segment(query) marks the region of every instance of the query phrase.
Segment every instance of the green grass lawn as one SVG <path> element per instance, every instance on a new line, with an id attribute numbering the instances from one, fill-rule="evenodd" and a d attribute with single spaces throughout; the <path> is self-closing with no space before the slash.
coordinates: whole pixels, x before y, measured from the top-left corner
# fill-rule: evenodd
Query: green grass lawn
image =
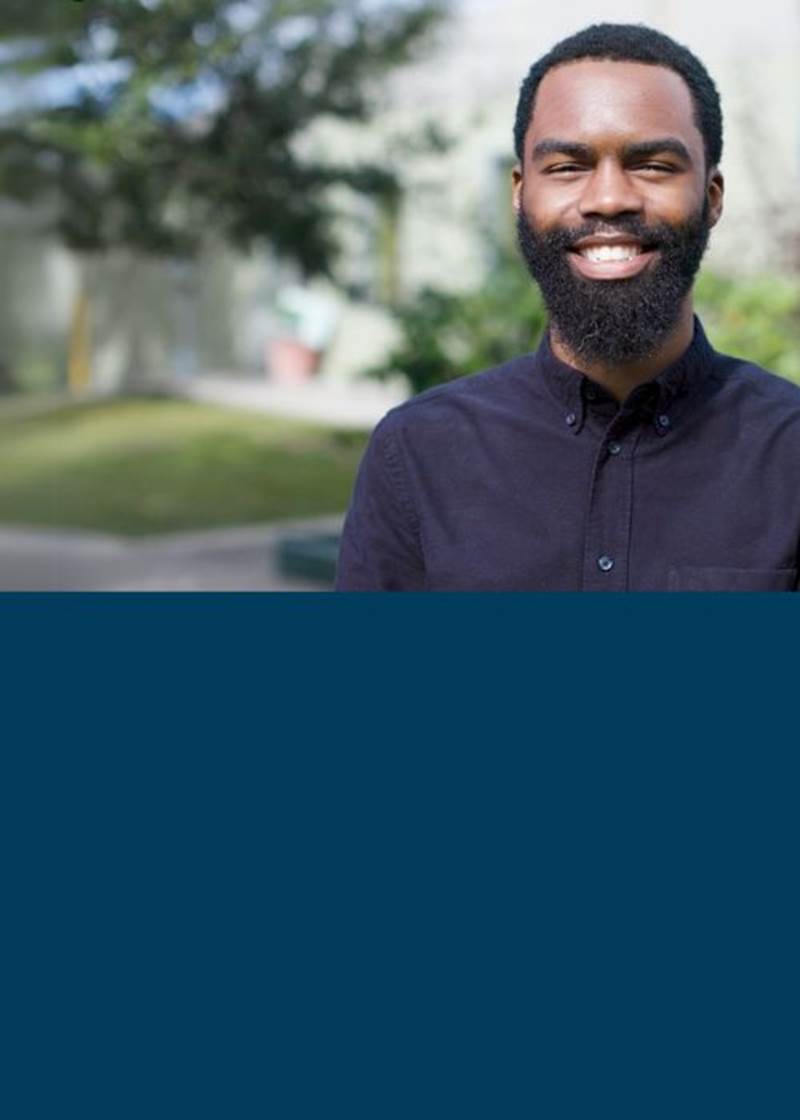
<path id="1" fill-rule="evenodd" d="M 133 535 L 208 528 L 345 511 L 356 470 L 368 437 L 366 432 L 334 430 L 316 425 L 177 400 L 134 398 L 63 406 L 50 411 L 26 410 L 14 402 L 0 409 L 0 523 L 85 529 Z"/>

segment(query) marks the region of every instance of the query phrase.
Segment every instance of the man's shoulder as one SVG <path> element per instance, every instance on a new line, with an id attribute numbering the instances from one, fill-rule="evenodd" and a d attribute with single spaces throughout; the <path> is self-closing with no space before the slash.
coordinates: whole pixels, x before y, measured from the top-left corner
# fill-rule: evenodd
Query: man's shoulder
<path id="1" fill-rule="evenodd" d="M 393 407 L 380 421 L 378 428 L 384 431 L 450 423 L 459 416 L 467 417 L 473 413 L 484 413 L 493 409 L 517 408 L 522 402 L 533 399 L 536 386 L 534 371 L 534 354 L 530 352 L 513 358 L 501 364 L 432 387 Z"/>
<path id="2" fill-rule="evenodd" d="M 715 373 L 732 391 L 745 396 L 755 405 L 770 406 L 783 410 L 788 409 L 800 414 L 800 385 L 745 358 L 716 352 Z"/>

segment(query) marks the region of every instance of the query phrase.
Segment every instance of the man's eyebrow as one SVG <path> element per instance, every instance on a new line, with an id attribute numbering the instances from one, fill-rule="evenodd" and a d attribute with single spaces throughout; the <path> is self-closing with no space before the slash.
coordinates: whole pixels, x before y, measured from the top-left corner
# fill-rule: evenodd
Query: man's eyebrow
<path id="1" fill-rule="evenodd" d="M 546 139 L 537 143 L 533 148 L 531 154 L 534 160 L 541 159 L 548 155 L 559 154 L 582 159 L 591 159 L 594 153 L 591 146 L 570 141 L 555 139 Z"/>
<path id="2" fill-rule="evenodd" d="M 635 142 L 623 146 L 623 156 L 626 160 L 646 158 L 665 153 L 671 153 L 687 164 L 692 164 L 691 155 L 685 144 L 675 137 L 662 137 L 652 140 Z M 551 138 L 537 142 L 532 149 L 531 156 L 534 161 L 555 154 L 588 161 L 594 158 L 595 152 L 591 145 Z"/>
<path id="3" fill-rule="evenodd" d="M 645 158 L 665 153 L 670 153 L 676 156 L 686 163 L 691 165 L 692 159 L 689 151 L 683 142 L 673 137 L 664 137 L 649 141 L 637 142 L 625 146 L 624 151 L 626 159 Z"/>

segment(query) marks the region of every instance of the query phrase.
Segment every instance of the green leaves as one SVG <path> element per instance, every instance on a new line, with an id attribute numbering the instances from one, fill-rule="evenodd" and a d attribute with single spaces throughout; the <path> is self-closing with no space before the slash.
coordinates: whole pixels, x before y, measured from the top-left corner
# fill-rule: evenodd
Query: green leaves
<path id="1" fill-rule="evenodd" d="M 791 277 L 775 275 L 736 278 L 701 272 L 695 291 L 697 309 L 715 347 L 723 353 L 743 356 L 767 369 L 800 383 L 800 281 Z"/>
<path id="2" fill-rule="evenodd" d="M 383 364 L 368 371 L 367 376 L 383 379 L 400 373 L 407 377 L 414 392 L 499 364 L 518 354 L 534 349 L 545 326 L 546 316 L 538 290 L 513 252 L 507 250 L 500 253 L 484 284 L 478 290 L 455 294 L 426 287 L 396 311 L 402 339 Z"/>

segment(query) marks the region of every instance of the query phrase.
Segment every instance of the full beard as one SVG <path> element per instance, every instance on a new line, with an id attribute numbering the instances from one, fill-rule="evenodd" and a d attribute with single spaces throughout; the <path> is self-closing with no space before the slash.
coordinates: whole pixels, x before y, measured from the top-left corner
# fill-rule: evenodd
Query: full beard
<path id="1" fill-rule="evenodd" d="M 665 223 L 648 226 L 634 218 L 602 223 L 602 231 L 630 234 L 633 240 L 659 249 L 658 257 L 638 275 L 618 280 L 594 280 L 576 274 L 569 262 L 568 251 L 575 243 L 599 232 L 599 223 L 586 224 L 577 229 L 556 229 L 539 234 L 530 224 L 521 208 L 518 214 L 517 229 L 520 250 L 531 274 L 539 287 L 559 339 L 576 358 L 618 364 L 631 363 L 654 355 L 676 324 L 707 247 L 711 228 L 708 222 L 708 198 L 701 209 L 684 224 L 676 226 Z"/>

